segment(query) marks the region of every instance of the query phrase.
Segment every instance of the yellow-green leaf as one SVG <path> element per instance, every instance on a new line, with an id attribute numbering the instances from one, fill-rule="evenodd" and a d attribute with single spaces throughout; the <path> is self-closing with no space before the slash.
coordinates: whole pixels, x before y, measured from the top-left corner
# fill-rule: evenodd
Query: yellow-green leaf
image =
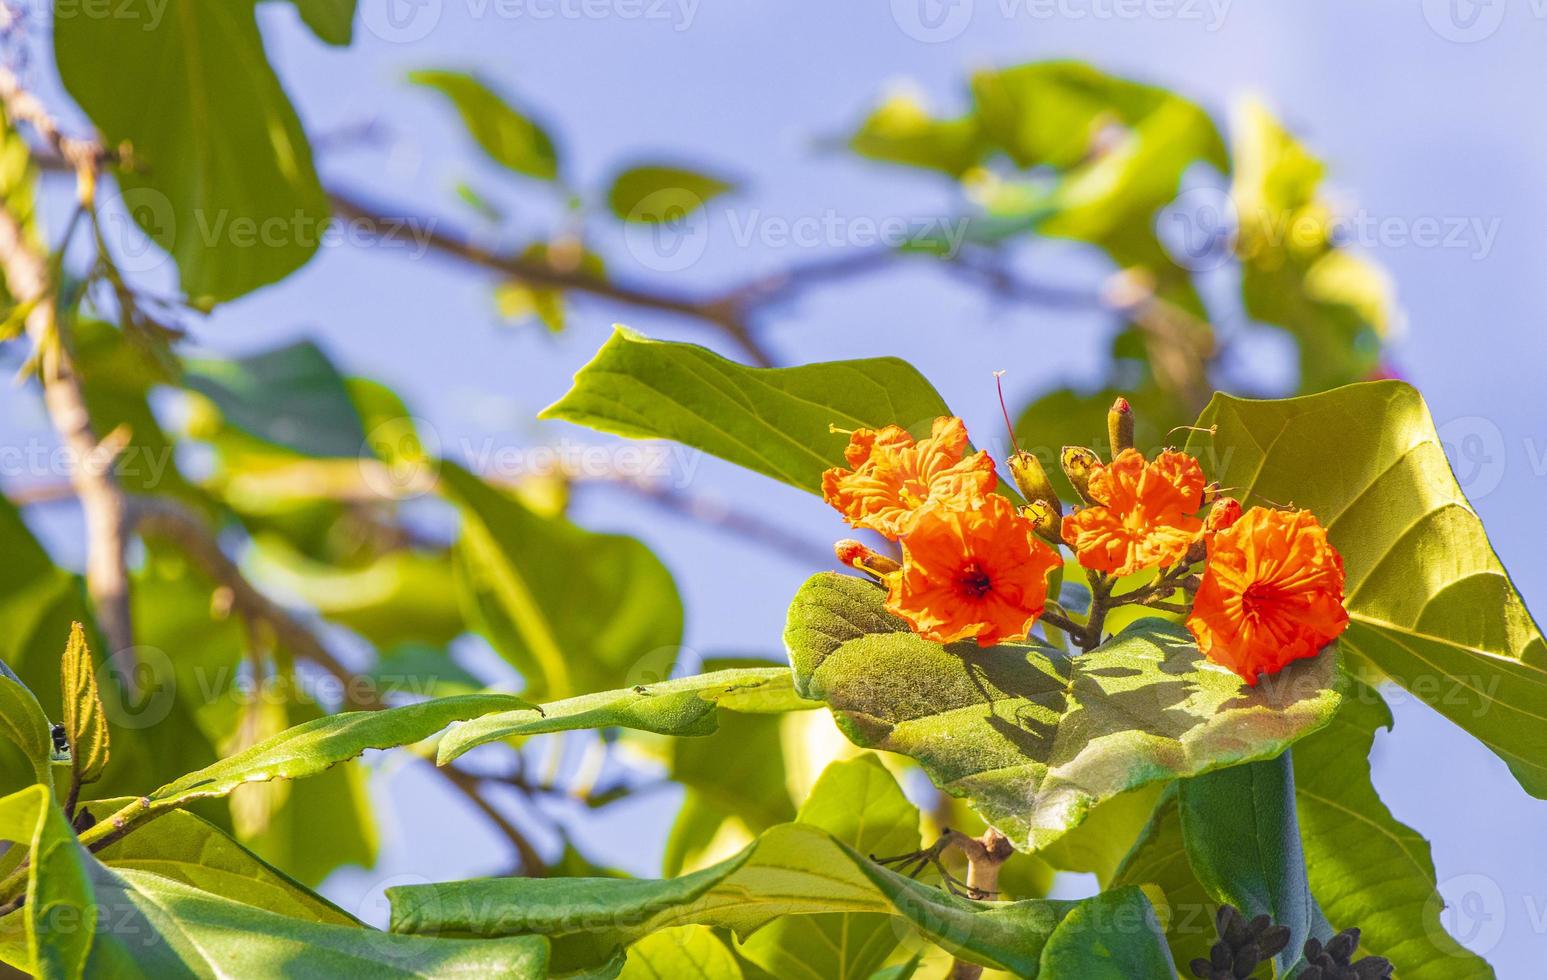
<path id="1" fill-rule="evenodd" d="M 63 722 L 72 753 L 72 765 L 79 784 L 83 785 L 97 781 L 109 759 L 109 738 L 107 722 L 95 679 L 95 665 L 87 645 L 84 630 L 80 623 L 74 623 L 61 664 L 61 683 L 63 695 Z"/>

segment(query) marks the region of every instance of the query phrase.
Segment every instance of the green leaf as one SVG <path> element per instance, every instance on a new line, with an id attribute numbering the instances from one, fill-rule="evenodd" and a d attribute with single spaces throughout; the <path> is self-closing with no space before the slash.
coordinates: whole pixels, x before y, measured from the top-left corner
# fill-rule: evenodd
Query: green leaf
<path id="1" fill-rule="evenodd" d="M 110 868 L 94 861 L 89 865 L 96 913 L 114 927 L 98 932 L 85 975 L 121 977 L 239 977 L 265 980 L 336 980 L 340 977 L 429 978 L 452 976 L 495 976 L 535 980 L 546 977 L 546 943 L 538 937 L 474 941 L 396 935 L 363 928 L 288 917 L 205 892 L 160 874 L 125 868 Z M 0 919 L 0 930 L 11 921 Z"/>
<path id="2" fill-rule="evenodd" d="M 1117 889 L 1104 892 L 1079 904 L 1062 920 L 1044 947 L 1040 960 L 1042 970 L 1050 980 L 1067 977 L 1082 980 L 1130 980 L 1134 978 L 1175 978 L 1177 973 L 1153 909 L 1134 889 Z M 1116 930 L 1123 938 L 1123 942 L 1112 942 L 1108 935 L 1114 931 L 1114 923 L 1122 923 Z"/>
<path id="3" fill-rule="evenodd" d="M 536 121 L 516 109 L 481 81 L 468 74 L 444 70 L 410 71 L 408 78 L 412 83 L 439 91 L 455 106 L 470 134 L 492 160 L 517 173 L 544 180 L 553 180 L 558 176 L 559 168 L 555 148 L 547 133 Z"/>
<path id="4" fill-rule="evenodd" d="M 118 174 L 123 206 L 142 230 L 177 261 L 184 293 L 194 299 L 228 300 L 281 279 L 305 263 L 317 248 L 329 211 L 301 124 L 266 59 L 251 0 L 210 3 L 199 0 L 123 0 L 109 16 L 90 16 L 61 2 L 54 23 L 54 52 L 63 84 L 110 144 L 132 143 L 133 167 Z"/>
<path id="5" fill-rule="evenodd" d="M 1287 500 L 1316 514 L 1345 561 L 1349 627 L 1339 643 L 1343 650 L 1385 674 L 1483 742 L 1505 761 L 1526 791 L 1547 799 L 1547 644 L 1489 543 L 1482 525 L 1457 485 L 1424 402 L 1414 389 L 1398 381 L 1353 385 L 1322 394 L 1275 401 L 1252 401 L 1216 394 L 1198 424 L 1218 427 L 1215 437 L 1196 432 L 1188 446 L 1221 485 L 1239 488 L 1244 504 Z"/>
<path id="6" fill-rule="evenodd" d="M 666 166 L 646 165 L 631 168 L 620 173 L 615 177 L 608 192 L 608 203 L 614 215 L 621 220 L 652 223 L 678 220 L 700 209 L 710 200 L 733 189 L 734 185 L 711 176 L 688 170 Z"/>
<path id="7" fill-rule="evenodd" d="M 495 489 L 460 467 L 448 461 L 441 466 L 441 489 L 462 511 L 463 525 L 457 548 L 460 575 L 468 606 L 494 648 L 524 674 L 529 698 L 562 697 L 621 685 L 635 666 L 666 653 L 674 661 L 682 630 L 682 608 L 671 574 L 640 541 L 624 535 L 590 533 L 564 519 L 539 516 L 513 496 Z"/>
<path id="8" fill-rule="evenodd" d="M 29 970 L 44 980 L 75 980 L 83 975 L 95 933 L 87 925 L 91 920 L 92 893 L 86 877 L 86 859 L 62 811 L 56 806 L 49 788 L 39 783 L 0 799 L 0 837 L 29 848 L 26 904 L 21 912 L 10 915 L 7 920 L 23 920 Z"/>
<path id="9" fill-rule="evenodd" d="M 817 494 L 824 470 L 841 464 L 848 436 L 831 428 L 852 429 L 898 424 L 917 433 L 926 433 L 935 418 L 950 413 L 940 396 L 915 368 L 896 358 L 883 358 L 822 363 L 790 368 L 747 368 L 695 345 L 654 341 L 620 326 L 591 362 L 578 373 L 571 391 L 539 417 L 561 419 L 630 438 L 668 438 Z"/>
<path id="10" fill-rule="evenodd" d="M 980 904 L 948 894 L 878 866 L 816 827 L 788 823 L 772 829 L 741 853 L 713 867 L 675 879 L 651 880 L 504 878 L 390 888 L 393 931 L 458 936 L 548 935 L 554 942 L 552 969 L 556 974 L 608 963 L 622 948 L 663 927 L 695 923 L 730 929 L 743 939 L 779 916 L 847 911 L 894 914 L 955 955 L 1026 976 L 1037 976 L 1041 951 L 1061 920 L 1082 903 L 1041 900 Z M 1154 940 L 1127 927 L 1135 914 L 1148 914 L 1148 903 L 1136 888 L 1111 899 L 1126 905 L 1124 916 L 1104 916 L 1083 930 L 1086 940 L 1120 946 Z"/>
<path id="11" fill-rule="evenodd" d="M 142 802 L 145 809 L 159 811 L 172 809 L 194 799 L 225 796 L 242 784 L 255 781 L 305 778 L 368 751 L 412 744 L 434 735 L 454 722 L 526 704 L 510 695 L 484 694 L 446 698 L 381 710 L 347 712 L 325 716 L 292 728 L 153 791 Z"/>
<path id="12" fill-rule="evenodd" d="M 292 918 L 359 927 L 359 921 L 266 861 L 207 821 L 189 812 L 171 811 L 99 851 L 97 858 L 111 867 L 151 873 L 187 884 L 204 892 Z M 105 818 L 133 801 L 127 798 L 91 802 L 82 806 L 96 817 Z"/>
<path id="13" fill-rule="evenodd" d="M 358 458 L 367 438 L 346 383 L 326 354 L 311 341 L 305 340 L 230 360 L 191 360 L 186 362 L 183 383 L 188 388 L 211 399 L 227 423 L 264 442 L 308 456 Z"/>
<path id="14" fill-rule="evenodd" d="M 625 689 L 578 696 L 553 703 L 488 714 L 454 725 L 439 743 L 438 764 L 445 765 L 476 746 L 508 738 L 574 730 L 619 727 L 674 736 L 706 736 L 719 729 L 718 708 L 754 713 L 773 713 L 819 707 L 795 696 L 788 667 L 734 668 Z"/>
<path id="15" fill-rule="evenodd" d="M 1288 752 L 1277 758 L 1223 769 L 1181 781 L 1178 796 L 1183 841 L 1194 873 L 1213 898 L 1236 906 L 1248 919 L 1263 913 L 1291 931 L 1288 946 L 1274 959 L 1281 977 L 1299 960 L 1315 916 L 1295 809 L 1294 768 Z"/>
<path id="16" fill-rule="evenodd" d="M 791 605 L 785 638 L 795 669 L 797 694 L 826 701 L 847 737 L 861 746 L 909 754 L 944 792 L 968 799 L 983 818 L 1009 836 L 1018 848 L 1036 851 L 1079 824 L 1093 807 L 1126 791 L 1243 762 L 1274 757 L 1293 741 L 1326 724 L 1339 703 L 1333 650 L 1288 668 L 1271 682 L 1247 689 L 1235 675 L 1203 660 L 1184 628 L 1156 619 L 1143 619 L 1074 661 L 1046 647 L 1010 643 L 982 650 L 972 643 L 944 646 L 922 639 L 884 609 L 884 591 L 859 578 L 824 572 L 807 581 Z"/>
<path id="17" fill-rule="evenodd" d="M 303 21 L 320 40 L 335 46 L 347 46 L 351 43 L 356 6 L 356 0 L 293 0 Z"/>
<path id="18" fill-rule="evenodd" d="M 14 673 L 0 663 L 0 733 L 20 749 L 32 768 L 33 782 L 51 786 L 51 762 L 53 750 L 51 727 L 36 698 Z"/>
<path id="19" fill-rule="evenodd" d="M 973 115 L 947 120 L 936 119 L 910 94 L 897 94 L 885 99 L 863 122 L 850 138 L 849 147 L 856 154 L 870 159 L 940 171 L 953 177 L 960 177 L 980 163 L 989 149 L 977 117 Z"/>
<path id="20" fill-rule="evenodd" d="M 626 962 L 617 980 L 665 980 L 669 978 L 694 978 L 698 980 L 741 980 L 742 972 L 733 953 L 709 928 L 702 926 L 686 926 L 678 928 L 663 930 L 645 938 L 629 949 Z"/>
<path id="21" fill-rule="evenodd" d="M 1311 889 L 1336 929 L 1359 927 L 1361 952 L 1390 959 L 1402 980 L 1491 980 L 1495 973 L 1482 958 L 1462 947 L 1446 933 L 1439 914 L 1445 905 L 1435 886 L 1436 877 L 1428 843 L 1419 833 L 1395 819 L 1372 786 L 1368 757 L 1377 728 L 1391 728 L 1392 716 L 1378 692 L 1357 684 L 1328 728 L 1300 742 L 1293 751 L 1297 807 Z"/>
<path id="22" fill-rule="evenodd" d="M 873 754 L 833 763 L 826 768 L 798 813 L 797 822 L 824 830 L 861 855 L 895 856 L 916 851 L 920 846 L 918 809 L 906 799 L 893 777 Z M 880 968 L 902 937 L 889 915 L 873 913 L 842 913 L 829 915 L 793 916 L 777 919 L 747 939 L 740 948 L 741 955 L 777 977 L 865 977 Z"/>
<path id="23" fill-rule="evenodd" d="M 109 758 L 109 732 L 95 677 L 95 665 L 87 648 L 84 630 L 80 623 L 74 623 L 61 664 L 61 685 L 63 689 L 63 723 L 72 754 L 72 765 L 79 785 L 95 782 L 100 778 Z"/>
<path id="24" fill-rule="evenodd" d="M 1059 870 L 1093 874 L 1102 885 L 1110 883 L 1135 842 L 1149 822 L 1156 807 L 1169 784 L 1154 783 L 1109 799 L 1091 810 L 1084 822 L 1036 854 Z"/>

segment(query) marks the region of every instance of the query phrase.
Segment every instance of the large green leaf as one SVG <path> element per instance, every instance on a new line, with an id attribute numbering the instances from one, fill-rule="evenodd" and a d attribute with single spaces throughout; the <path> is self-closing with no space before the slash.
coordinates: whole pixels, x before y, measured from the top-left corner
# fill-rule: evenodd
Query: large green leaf
<path id="1" fill-rule="evenodd" d="M 492 976 L 537 980 L 546 977 L 547 945 L 540 937 L 474 941 L 395 935 L 369 929 L 288 917 L 202 891 L 173 878 L 129 868 L 110 868 L 91 860 L 89 869 L 95 913 L 112 928 L 97 930 L 85 976 L 203 980 L 230 977 L 259 980 L 336 980 L 340 977 L 433 978 L 452 976 Z M 0 921 L 0 955 L 15 960 L 14 915 Z"/>
<path id="2" fill-rule="evenodd" d="M 1446 933 L 1440 915 L 1443 905 L 1427 840 L 1391 815 L 1372 784 L 1368 758 L 1376 730 L 1393 724 L 1389 710 L 1376 690 L 1358 684 L 1327 728 L 1302 741 L 1293 749 L 1296 797 L 1311 888 L 1334 928 L 1359 927 L 1361 951 L 1390 959 L 1402 980 L 1483 980 L 1495 974 L 1482 958 L 1462 947 Z"/>
<path id="3" fill-rule="evenodd" d="M 705 870 L 674 879 L 652 880 L 506 878 L 389 888 L 394 932 L 476 936 L 547 935 L 554 941 L 552 969 L 559 973 L 610 963 L 620 949 L 661 928 L 693 923 L 729 929 L 743 939 L 779 916 L 847 911 L 894 914 L 955 955 L 1033 978 L 1038 973 L 1042 951 L 1067 915 L 1083 903 L 1041 900 L 1006 903 L 974 903 L 882 868 L 818 828 L 796 823 L 773 828 L 737 856 Z M 1157 943 L 1153 933 L 1133 931 L 1130 924 L 1150 912 L 1146 898 L 1135 888 L 1107 898 L 1124 906 L 1124 913 L 1084 920 L 1080 927 L 1084 941 L 1106 943 L 1112 948 Z"/>
<path id="4" fill-rule="evenodd" d="M 1176 784 L 1170 784 L 1163 793 L 1148 821 L 1108 883 L 1112 887 L 1147 886 L 1161 891 L 1165 904 L 1159 908 L 1174 962 L 1186 965 L 1196 958 L 1206 958 L 1216 937 L 1215 918 L 1218 903 L 1199 881 L 1190 864 L 1183 837 Z"/>
<path id="5" fill-rule="evenodd" d="M 143 231 L 177 261 L 185 294 L 225 301 L 282 278 L 303 264 L 317 249 L 329 211 L 302 127 L 266 58 L 251 0 L 126 0 L 114 6 L 112 16 L 93 16 L 85 8 L 59 0 L 54 21 L 54 52 L 63 83 L 111 145 L 132 143 L 133 166 L 119 174 L 123 207 Z M 120 256 L 135 243 L 110 242 Z"/>
<path id="6" fill-rule="evenodd" d="M 510 695 L 484 694 L 452 697 L 375 711 L 356 711 L 325 716 L 286 730 L 247 749 L 156 789 L 140 802 L 143 810 L 158 812 L 173 809 L 195 799 L 224 796 L 245 783 L 275 779 L 297 779 L 315 774 L 370 750 L 408 745 L 432 736 L 453 722 L 526 704 Z"/>
<path id="7" fill-rule="evenodd" d="M 1195 433 L 1188 445 L 1216 480 L 1237 490 L 1247 504 L 1290 501 L 1313 512 L 1325 525 L 1347 568 L 1346 605 L 1351 621 L 1341 648 L 1385 674 L 1486 744 L 1508 764 L 1523 787 L 1535 797 L 1547 795 L 1547 644 L 1490 545 L 1482 525 L 1457 484 L 1425 404 L 1414 388 L 1397 381 L 1351 385 L 1328 393 L 1275 401 L 1252 401 L 1216 394 L 1198 424 L 1217 427 L 1217 434 Z"/>
<path id="8" fill-rule="evenodd" d="M 789 368 L 747 368 L 696 345 L 653 341 L 621 326 L 577 376 L 572 390 L 540 416 L 561 419 L 630 438 L 669 438 L 814 493 L 820 492 L 822 471 L 842 463 L 848 436 L 831 428 L 852 429 L 896 424 L 926 434 L 934 418 L 950 413 L 939 395 L 917 370 L 900 359 L 886 358 L 821 363 Z"/>
<path id="9" fill-rule="evenodd" d="M 193 814 L 174 810 L 99 851 L 97 857 L 110 867 L 147 872 L 170 878 L 208 893 L 285 916 L 341 925 L 360 925 L 356 919 L 265 861 L 214 825 Z M 107 817 L 132 801 L 124 798 L 85 803 L 84 807 L 95 817 Z"/>
<path id="10" fill-rule="evenodd" d="M 91 906 L 91 890 L 87 880 L 85 852 L 77 845 L 73 832 L 46 785 L 37 784 L 0 799 L 0 837 L 29 848 L 26 906 L 8 919 L 24 921 L 26 955 L 35 975 L 45 980 L 75 980 L 81 976 L 93 943 L 93 930 L 87 927 Z"/>
<path id="11" fill-rule="evenodd" d="M 1248 917 L 1264 914 L 1291 931 L 1288 945 L 1275 959 L 1281 976 L 1298 960 L 1315 916 L 1295 809 L 1294 768 L 1288 752 L 1277 758 L 1219 770 L 1180 782 L 1178 797 L 1183 841 L 1195 876 L 1214 899 L 1234 905 Z"/>
<path id="12" fill-rule="evenodd" d="M 455 106 L 464 124 L 477 143 L 492 160 L 517 173 L 551 181 L 558 175 L 559 165 L 554 145 L 543 127 L 526 114 L 516 109 L 479 79 L 465 73 L 442 70 L 422 70 L 409 73 L 410 82 L 441 92 Z"/>
<path id="13" fill-rule="evenodd" d="M 778 667 L 733 668 L 614 691 L 587 694 L 553 703 L 488 714 L 454 725 L 440 742 L 438 760 L 443 765 L 478 745 L 508 738 L 582 729 L 618 727 L 675 736 L 702 736 L 714 733 L 719 725 L 718 708 L 750 713 L 775 713 L 819 707 L 794 695 L 790 669 Z"/>
<path id="14" fill-rule="evenodd" d="M 1035 850 L 1056 840 L 1101 802 L 1146 785 L 1277 755 L 1291 742 L 1326 724 L 1340 701 L 1333 650 L 1292 666 L 1256 688 L 1247 688 L 1232 673 L 1204 661 L 1184 628 L 1162 620 L 1144 619 L 1075 660 L 1044 647 L 1008 643 L 983 650 L 972 643 L 943 646 L 923 639 L 883 609 L 884 592 L 864 579 L 825 572 L 807 581 L 791 605 L 785 639 L 795 668 L 797 694 L 826 701 L 846 735 L 858 745 L 903 753 L 919 761 L 940 789 L 963 798 L 1020 848 Z"/>
<path id="15" fill-rule="evenodd" d="M 492 646 L 523 673 L 529 698 L 564 697 L 624 684 L 633 668 L 665 658 L 668 668 L 680 643 L 683 619 L 680 600 L 670 573 L 644 545 L 630 536 L 589 532 L 561 518 L 539 516 L 512 495 L 500 492 L 452 462 L 442 463 L 441 488 L 462 509 L 463 527 L 457 546 L 460 573 L 471 609 Z"/>
<path id="16" fill-rule="evenodd" d="M 826 831 L 861 855 L 895 856 L 918 850 L 920 843 L 918 810 L 903 794 L 901 788 L 875 756 L 867 754 L 856 759 L 832 763 L 822 774 L 798 814 L 797 821 Z M 794 916 L 778 919 L 751 936 L 740 948 L 741 955 L 777 977 L 847 978 L 866 977 L 881 966 L 902 938 L 889 916 L 875 913 L 841 913 L 832 915 Z"/>
<path id="17" fill-rule="evenodd" d="M 709 928 L 702 926 L 685 926 L 659 932 L 645 938 L 630 948 L 618 980 L 670 980 L 674 978 L 692 978 L 696 980 L 742 980 L 743 974 L 734 954 Z"/>
<path id="18" fill-rule="evenodd" d="M 357 0 L 293 0 L 302 19 L 319 39 L 336 46 L 348 46 L 351 42 Z"/>
<path id="19" fill-rule="evenodd" d="M 183 385 L 209 398 L 219 410 L 225 422 L 262 441 L 306 455 L 330 457 L 358 457 L 365 446 L 366 434 L 344 379 L 327 355 L 310 340 L 305 340 L 227 360 L 201 359 L 186 362 Z"/>
<path id="20" fill-rule="evenodd" d="M 34 782 L 49 786 L 51 780 L 51 761 L 53 749 L 50 724 L 36 698 L 14 673 L 0 663 L 0 734 L 21 750 L 32 769 Z"/>

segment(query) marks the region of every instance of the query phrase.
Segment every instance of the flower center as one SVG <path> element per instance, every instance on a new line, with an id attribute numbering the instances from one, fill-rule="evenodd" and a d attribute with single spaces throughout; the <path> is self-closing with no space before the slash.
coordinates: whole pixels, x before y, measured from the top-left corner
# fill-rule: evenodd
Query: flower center
<path id="1" fill-rule="evenodd" d="M 1242 595 L 1243 606 L 1246 612 L 1253 615 L 1260 614 L 1264 605 L 1272 605 L 1280 599 L 1279 591 L 1273 586 L 1260 583 L 1255 583 L 1247 588 Z"/>
<path id="2" fill-rule="evenodd" d="M 980 599 L 992 589 L 992 580 L 986 571 L 976 562 L 972 562 L 962 567 L 957 576 L 957 586 L 962 595 L 974 599 Z"/>

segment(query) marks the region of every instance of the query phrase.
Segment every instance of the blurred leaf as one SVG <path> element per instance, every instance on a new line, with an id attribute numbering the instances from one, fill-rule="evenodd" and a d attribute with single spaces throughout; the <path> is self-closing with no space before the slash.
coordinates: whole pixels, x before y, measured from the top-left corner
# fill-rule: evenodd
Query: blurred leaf
<path id="1" fill-rule="evenodd" d="M 75 980 L 84 974 L 96 931 L 82 926 L 93 921 L 92 892 L 86 876 L 87 858 L 47 785 L 35 784 L 0 799 L 0 837 L 26 847 L 31 854 L 27 870 L 26 904 L 20 912 L 14 912 L 2 921 L 15 930 L 19 924 L 24 928 L 28 972 L 44 980 Z"/>
<path id="2" fill-rule="evenodd" d="M 1286 329 L 1299 346 L 1300 391 L 1312 392 L 1363 379 L 1378 367 L 1380 348 L 1394 314 L 1393 290 L 1384 273 L 1367 261 L 1335 246 L 1332 240 L 1334 214 L 1318 193 L 1325 166 L 1275 120 L 1263 103 L 1248 100 L 1234 119 L 1236 168 L 1230 192 L 1238 224 L 1236 249 L 1241 261 L 1243 299 L 1249 317 Z"/>
<path id="3" fill-rule="evenodd" d="M 1391 728 L 1391 713 L 1377 691 L 1358 683 L 1328 727 L 1303 741 L 1293 750 L 1296 799 L 1310 885 L 1336 929 L 1359 927 L 1361 952 L 1390 959 L 1404 980 L 1492 980 L 1494 972 L 1481 957 L 1467 950 L 1446 933 L 1440 914 L 1445 902 L 1436 888 L 1436 876 L 1428 842 L 1418 833 L 1395 819 L 1372 786 L 1369 755 L 1377 728 Z"/>
<path id="4" fill-rule="evenodd" d="M 521 980 L 546 978 L 546 942 L 533 937 L 488 942 L 386 934 L 376 930 L 288 917 L 205 892 L 160 874 L 126 868 L 110 868 L 87 858 L 91 884 L 90 900 L 112 928 L 97 931 L 85 975 L 108 977 L 240 977 L 253 980 L 336 980 L 340 977 L 423 978 L 454 976 L 498 976 Z M 0 920 L 0 944 L 16 929 L 13 916 Z"/>
<path id="5" fill-rule="evenodd" d="M 501 317 L 514 322 L 537 319 L 552 333 L 561 333 L 565 324 L 564 289 L 537 287 L 523 280 L 511 279 L 498 284 L 495 293 L 496 305 Z M 577 275 L 596 281 L 606 279 L 605 264 L 599 255 L 570 242 L 548 244 L 537 241 L 521 252 L 522 261 L 540 263 L 558 275 Z"/>
<path id="6" fill-rule="evenodd" d="M 308 339 L 230 360 L 191 360 L 186 363 L 184 386 L 211 399 L 227 423 L 264 442 L 308 456 L 352 458 L 360 455 L 367 438 L 345 381 L 324 352 Z"/>
<path id="7" fill-rule="evenodd" d="M 100 779 L 109 757 L 109 732 L 95 677 L 95 665 L 88 649 L 83 628 L 77 623 L 73 625 L 61 663 L 61 677 L 63 716 L 62 721 L 72 753 L 72 765 L 79 785 L 89 784 Z"/>
<path id="8" fill-rule="evenodd" d="M 468 74 L 443 70 L 410 71 L 408 78 L 412 83 L 439 91 L 455 106 L 470 134 L 491 159 L 514 172 L 544 180 L 554 180 L 559 170 L 555 148 L 548 135 L 538 123 L 513 107 L 481 81 Z"/>
<path id="9" fill-rule="evenodd" d="M 859 578 L 824 572 L 807 581 L 791 605 L 785 637 L 795 669 L 797 694 L 825 700 L 845 734 L 858 745 L 901 753 L 917 760 L 941 790 L 966 799 L 1019 849 L 1037 851 L 1079 824 L 1098 803 L 1144 785 L 1280 754 L 1286 745 L 1327 723 L 1341 698 L 1335 686 L 1335 650 L 1296 664 L 1257 688 L 1247 688 L 1232 674 L 1204 661 L 1184 627 L 1147 618 L 1074 660 L 1035 645 L 1008 643 L 982 650 L 973 642 L 943 646 L 923 639 L 883 608 L 884 590 Z"/>
<path id="10" fill-rule="evenodd" d="M 379 649 L 376 666 L 366 674 L 385 695 L 407 694 L 422 697 L 443 697 L 482 692 L 487 686 L 480 679 L 460 666 L 445 648 L 418 643 L 403 643 Z"/>
<path id="11" fill-rule="evenodd" d="M 351 43 L 356 6 L 356 0 L 293 0 L 303 21 L 320 40 L 335 46 L 347 46 Z"/>
<path id="12" fill-rule="evenodd" d="M 1287 947 L 1274 959 L 1280 976 L 1299 960 L 1315 916 L 1295 809 L 1294 768 L 1288 752 L 1277 758 L 1230 767 L 1180 781 L 1178 797 L 1183 840 L 1193 872 L 1214 899 L 1234 905 L 1247 919 L 1263 914 L 1291 931 Z"/>
<path id="13" fill-rule="evenodd" d="M 302 596 L 316 613 L 358 633 L 380 649 L 402 642 L 442 647 L 467 631 L 455 581 L 454 565 L 450 551 L 435 552 L 404 548 L 390 551 L 360 568 L 343 568 L 301 556 L 274 535 L 260 537 L 251 568 L 252 576 L 284 593 Z"/>
<path id="14" fill-rule="evenodd" d="M 702 208 L 710 200 L 734 189 L 734 185 L 709 175 L 669 166 L 645 165 L 631 168 L 615 175 L 608 192 L 608 204 L 613 214 L 620 220 L 650 223 L 677 221 Z"/>
<path id="15" fill-rule="evenodd" d="M 453 726 L 439 744 L 438 763 L 444 765 L 478 745 L 502 739 L 581 729 L 620 727 L 676 736 L 700 736 L 714 733 L 719 725 L 718 708 L 756 713 L 802 710 L 817 706 L 794 696 L 788 668 L 741 668 L 664 681 L 621 690 L 582 695 L 537 707 L 529 705 L 476 717 Z"/>
<path id="16" fill-rule="evenodd" d="M 1547 645 L 1488 541 L 1485 530 L 1455 480 L 1429 413 L 1419 393 L 1401 382 L 1387 381 L 1347 386 L 1328 393 L 1274 401 L 1248 401 L 1217 393 L 1199 420 L 1201 426 L 1218 425 L 1217 435 L 1194 433 L 1188 449 L 1208 462 L 1213 475 L 1248 503 L 1289 500 L 1317 515 L 1345 562 L 1349 626 L 1339 644 L 1350 656 L 1372 665 L 1483 742 L 1504 760 L 1529 794 L 1547 797 L 1547 709 Z"/>
<path id="17" fill-rule="evenodd" d="M 559 973 L 605 964 L 622 948 L 667 925 L 700 924 L 730 929 L 743 939 L 778 916 L 845 911 L 898 915 L 930 939 L 959 956 L 1026 976 L 1037 976 L 1040 955 L 1064 918 L 1084 903 L 1038 900 L 1010 903 L 973 903 L 880 867 L 818 828 L 796 823 L 776 826 L 737 856 L 711 868 L 675 879 L 651 880 L 503 878 L 389 888 L 394 932 L 464 936 L 547 935 L 554 941 L 552 969 Z M 1135 915 L 1148 915 L 1148 903 L 1137 889 L 1104 896 L 1104 903 L 1120 903 L 1122 914 L 1080 924 L 1082 941 L 1103 943 L 1110 950 L 1155 943 L 1153 936 L 1127 928 Z"/>
<path id="18" fill-rule="evenodd" d="M 354 918 L 275 867 L 207 821 L 186 811 L 172 811 L 141 827 L 98 853 L 98 858 L 110 867 L 153 873 L 215 895 L 292 918 L 359 927 L 360 923 Z M 128 797 L 85 804 L 94 816 L 105 818 L 132 801 Z"/>
<path id="19" fill-rule="evenodd" d="M 456 550 L 465 598 L 483 633 L 498 652 L 523 673 L 528 698 L 561 697 L 620 685 L 638 663 L 665 653 L 674 661 L 682 630 L 682 608 L 671 574 L 644 545 L 632 537 L 589 532 L 561 518 L 545 518 L 451 462 L 441 465 L 440 488 L 462 510 L 463 526 Z"/>
<path id="20" fill-rule="evenodd" d="M 916 851 L 920 846 L 918 809 L 908 801 L 892 776 L 874 755 L 867 755 L 829 765 L 800 809 L 797 822 L 822 829 L 860 855 L 896 856 Z M 776 976 L 864 977 L 879 969 L 903 937 L 888 915 L 872 913 L 846 913 L 829 915 L 791 916 L 775 920 L 748 938 L 740 947 L 740 954 Z"/>
<path id="21" fill-rule="evenodd" d="M 694 978 L 698 980 L 741 980 L 742 972 L 733 953 L 709 928 L 702 926 L 686 926 L 664 930 L 643 939 L 628 950 L 627 960 L 617 980 L 662 980 L 666 978 Z"/>
<path id="22" fill-rule="evenodd" d="M 936 120 L 911 94 L 899 93 L 884 100 L 851 136 L 849 146 L 852 151 L 865 158 L 941 171 L 953 177 L 961 177 L 980 162 L 988 150 L 978 118 L 973 115 L 951 120 Z"/>
<path id="23" fill-rule="evenodd" d="M 508 695 L 486 694 L 441 699 L 375 711 L 354 711 L 325 716 L 293 727 L 250 748 L 176 780 L 148 794 L 146 809 L 157 811 L 171 810 L 195 798 L 225 796 L 238 786 L 257 780 L 305 778 L 372 749 L 382 749 L 413 744 L 439 732 L 451 723 L 524 704 L 520 699 Z"/>
<path id="24" fill-rule="evenodd" d="M 950 413 L 936 391 L 913 367 L 895 357 L 822 363 L 790 368 L 751 369 L 691 344 L 654 341 L 620 326 L 591 362 L 580 371 L 570 392 L 540 414 L 630 438 L 668 438 L 812 492 L 819 492 L 823 470 L 841 464 L 849 436 L 830 427 L 849 429 L 897 424 L 925 434 L 936 417 Z"/>
<path id="25" fill-rule="evenodd" d="M 1169 784 L 1156 783 L 1113 797 L 1091 810 L 1085 821 L 1036 855 L 1060 870 L 1093 874 L 1104 887 L 1112 881 L 1122 863 L 1150 820 L 1156 807 Z"/>
<path id="26" fill-rule="evenodd" d="M 143 231 L 177 260 L 183 291 L 192 299 L 228 300 L 285 277 L 307 261 L 316 249 L 330 210 L 314 169 L 306 135 L 266 59 L 251 0 L 208 3 L 203 0 L 123 0 L 110 16 L 83 16 L 77 11 L 54 18 L 54 53 L 64 86 L 91 118 L 110 146 L 131 142 L 133 167 L 118 174 L 123 206 Z M 134 243 L 110 242 L 121 251 Z"/>
<path id="27" fill-rule="evenodd" d="M 15 674 L 7 669 L 0 673 L 0 731 L 8 740 L 22 751 L 31 767 L 34 782 L 46 786 L 52 785 L 51 762 L 53 747 L 50 725 L 37 699 Z"/>

